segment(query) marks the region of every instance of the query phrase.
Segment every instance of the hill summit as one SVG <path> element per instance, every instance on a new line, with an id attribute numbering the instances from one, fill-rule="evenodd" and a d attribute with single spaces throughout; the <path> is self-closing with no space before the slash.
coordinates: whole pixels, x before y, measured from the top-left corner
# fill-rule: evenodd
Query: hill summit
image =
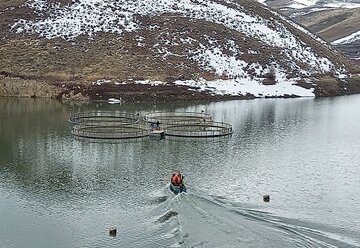
<path id="1" fill-rule="evenodd" d="M 130 94 L 135 101 L 138 95 L 159 98 L 158 94 L 153 94 L 157 90 L 167 88 L 166 94 L 180 97 L 187 95 L 197 97 L 201 95 L 244 98 L 262 97 L 311 96 L 351 94 L 358 92 L 358 80 L 355 76 L 359 71 L 351 62 L 320 39 L 276 12 L 254 1 L 248 0 L 124 0 L 115 1 L 107 0 L 38 0 L 18 1 L 14 0 L 0 4 L 0 21 L 2 38 L 0 42 L 0 67 L 1 75 L 0 82 L 4 85 L 1 95 L 21 94 L 21 90 L 28 85 L 43 85 L 26 94 L 42 95 L 41 91 L 47 88 L 46 95 L 56 95 L 64 98 L 78 96 L 98 100 L 114 97 L 128 99 Z"/>

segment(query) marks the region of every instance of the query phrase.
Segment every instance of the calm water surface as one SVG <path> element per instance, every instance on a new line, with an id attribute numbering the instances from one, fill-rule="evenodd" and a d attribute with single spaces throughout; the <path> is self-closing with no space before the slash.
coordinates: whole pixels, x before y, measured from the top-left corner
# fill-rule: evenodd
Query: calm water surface
<path id="1" fill-rule="evenodd" d="M 18 99 L 0 99 L 0 247 L 28 247 L 32 248 L 65 247 L 360 247 L 360 96 L 319 99 L 287 99 L 221 102 L 202 104 L 155 105 L 151 104 L 125 105 L 92 104 L 84 105 L 68 105 L 50 100 Z M 116 143 L 94 143 L 73 139 L 67 120 L 71 109 L 75 112 L 91 110 L 119 110 L 133 113 L 151 111 L 205 111 L 214 116 L 215 120 L 233 124 L 234 132 L 231 138 L 216 140 L 145 140 Z M 179 169 L 185 174 L 189 193 L 173 196 L 168 189 L 169 174 L 175 169 Z M 108 227 L 117 227 L 117 237 L 108 236 Z M 262 201 L 261 194 L 271 194 L 270 204 Z"/>

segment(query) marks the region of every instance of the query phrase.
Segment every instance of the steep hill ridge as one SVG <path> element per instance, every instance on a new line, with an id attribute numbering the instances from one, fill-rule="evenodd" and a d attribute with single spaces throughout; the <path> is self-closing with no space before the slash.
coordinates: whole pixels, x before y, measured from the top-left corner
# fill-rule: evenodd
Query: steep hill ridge
<path id="1" fill-rule="evenodd" d="M 186 95 L 197 97 L 199 92 L 226 97 L 231 96 L 240 98 L 327 95 L 339 95 L 359 92 L 358 80 L 355 76 L 359 71 L 352 63 L 340 54 L 331 50 L 325 43 L 282 16 L 251 0 L 226 1 L 222 0 L 211 1 L 197 0 L 144 0 L 140 1 L 80 0 L 41 0 L 17 1 L 0 6 L 1 47 L 0 70 L 3 76 L 0 80 L 4 82 L 10 78 L 19 78 L 23 80 L 35 80 L 48 82 L 53 86 L 64 89 L 55 93 L 63 97 L 72 97 L 79 94 L 92 99 L 105 99 L 111 96 L 127 99 L 129 88 L 133 88 L 132 99 L 136 99 L 136 95 L 158 98 L 158 94 L 149 94 L 157 87 L 170 94 L 180 98 Z M 186 92 L 183 87 L 192 87 Z M 2 95 L 12 94 L 10 90 Z M 183 92 L 180 96 L 176 91 Z"/>

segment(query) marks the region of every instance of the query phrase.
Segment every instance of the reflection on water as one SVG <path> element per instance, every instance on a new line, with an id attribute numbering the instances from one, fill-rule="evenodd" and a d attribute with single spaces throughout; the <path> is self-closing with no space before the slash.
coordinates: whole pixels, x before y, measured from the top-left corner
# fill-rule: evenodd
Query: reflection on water
<path id="1" fill-rule="evenodd" d="M 359 96 L 323 99 L 283 99 L 166 105 L 111 105 L 105 104 L 65 105 L 53 100 L 15 99 L 0 99 L 0 247 L 278 247 L 360 247 L 360 221 L 357 214 L 360 210 L 360 195 L 356 193 L 360 185 L 359 165 L 360 159 L 360 127 Z M 233 124 L 234 132 L 231 138 L 210 140 L 156 140 L 144 139 L 130 142 L 110 143 L 95 143 L 73 139 L 67 121 L 70 111 L 79 112 L 88 110 L 118 110 L 131 112 L 162 111 L 204 111 L 214 116 L 215 120 Z M 172 196 L 167 189 L 169 174 L 175 169 L 180 169 L 185 175 L 189 191 L 187 195 Z M 118 237 L 108 237 L 109 226 L 118 226 Z M 259 194 L 271 194 L 271 203 L 265 204 Z"/>

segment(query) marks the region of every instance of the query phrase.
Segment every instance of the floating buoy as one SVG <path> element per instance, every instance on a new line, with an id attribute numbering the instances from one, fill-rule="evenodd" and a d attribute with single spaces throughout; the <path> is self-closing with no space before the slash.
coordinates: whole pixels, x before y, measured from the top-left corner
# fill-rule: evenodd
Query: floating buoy
<path id="1" fill-rule="evenodd" d="M 116 235 L 117 230 L 116 229 L 115 227 L 111 227 L 109 230 L 109 235 L 115 237 Z"/>
<path id="2" fill-rule="evenodd" d="M 269 202 L 270 200 L 270 196 L 266 194 L 267 195 L 263 195 L 263 201 L 265 202 Z"/>

